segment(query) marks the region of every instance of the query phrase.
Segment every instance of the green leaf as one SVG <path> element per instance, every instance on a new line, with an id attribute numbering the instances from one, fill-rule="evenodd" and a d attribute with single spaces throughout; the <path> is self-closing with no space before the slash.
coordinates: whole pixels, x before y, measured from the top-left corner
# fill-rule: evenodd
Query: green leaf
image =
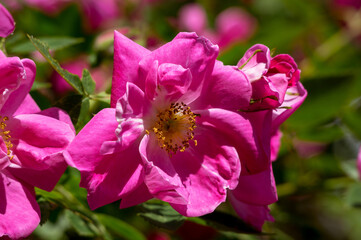
<path id="1" fill-rule="evenodd" d="M 146 220 L 158 227 L 170 230 L 175 230 L 180 227 L 183 223 L 185 221 L 186 217 L 182 216 L 169 205 L 166 205 L 162 203 L 156 203 L 150 202 L 146 203 L 140 204 L 143 212 L 138 214 L 141 216 Z"/>
<path id="2" fill-rule="evenodd" d="M 361 183 L 358 182 L 352 185 L 351 185 L 346 194 L 346 201 L 349 205 L 357 207 L 361 207 Z"/>
<path id="3" fill-rule="evenodd" d="M 69 210 L 65 209 L 65 214 L 69 221 L 70 221 L 71 225 L 76 232 L 81 236 L 86 237 L 94 237 L 95 235 L 95 234 L 88 225 L 86 220 L 83 219 L 83 218 Z"/>
<path id="4" fill-rule="evenodd" d="M 134 240 L 145 240 L 146 238 L 142 233 L 132 226 L 125 222 L 121 220 L 108 215 L 102 214 L 97 214 L 98 220 L 107 228 L 119 236 L 125 239 Z"/>
<path id="5" fill-rule="evenodd" d="M 76 126 L 76 129 L 81 129 L 86 123 L 88 119 L 89 113 L 90 104 L 89 97 L 88 99 L 87 97 L 83 99 L 81 103 L 80 113 L 79 114 Z"/>
<path id="6" fill-rule="evenodd" d="M 69 72 L 61 67 L 59 63 L 50 55 L 49 50 L 49 46 L 45 43 L 37 39 L 32 36 L 28 35 L 28 39 L 29 38 L 31 42 L 35 47 L 44 57 L 54 69 L 56 71 L 81 95 L 85 95 L 81 80 L 80 80 L 79 76 L 76 75 Z"/>
<path id="7" fill-rule="evenodd" d="M 39 40 L 45 43 L 49 46 L 49 50 L 56 51 L 73 45 L 78 44 L 84 41 L 85 40 L 81 38 L 63 37 L 42 37 L 44 38 L 39 38 Z M 37 49 L 32 43 L 27 40 L 19 43 L 10 48 L 9 51 L 10 51 L 15 54 L 27 54 L 37 50 Z"/>
<path id="8" fill-rule="evenodd" d="M 49 192 L 46 191 L 41 189 L 35 188 L 36 195 L 40 196 L 47 200 L 58 202 L 58 201 L 62 201 L 64 199 L 62 195 L 58 192 L 55 191 Z"/>
<path id="9" fill-rule="evenodd" d="M 91 94 L 95 91 L 96 84 L 94 80 L 92 78 L 90 73 L 87 69 L 83 69 L 82 76 L 82 81 L 84 89 L 86 93 Z"/>

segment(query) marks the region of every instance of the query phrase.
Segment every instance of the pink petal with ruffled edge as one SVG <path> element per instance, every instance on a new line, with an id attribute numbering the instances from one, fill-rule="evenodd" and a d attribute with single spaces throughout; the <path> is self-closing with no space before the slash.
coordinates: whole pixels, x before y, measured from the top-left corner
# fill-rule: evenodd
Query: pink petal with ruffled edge
<path id="1" fill-rule="evenodd" d="M 121 96 L 123 96 L 126 90 L 126 82 L 131 82 L 136 84 L 142 89 L 144 89 L 144 83 L 141 83 L 138 77 L 138 68 L 140 60 L 147 55 L 152 52 L 137 44 L 120 33 L 114 30 L 114 59 L 113 76 L 111 98 L 111 106 L 115 107 L 118 100 Z"/>
<path id="2" fill-rule="evenodd" d="M 259 80 L 268 70 L 270 65 L 271 59 L 270 52 L 269 48 L 261 44 L 257 44 L 248 49 L 244 55 L 237 64 L 237 67 L 241 68 L 241 69 L 246 75 L 251 83 L 254 81 Z"/>
<path id="3" fill-rule="evenodd" d="M 38 225 L 40 221 L 40 210 L 37 204 L 33 187 L 18 180 L 5 170 L 0 171 L 0 237 L 5 236 L 15 239 L 26 237 L 32 233 Z"/>
<path id="4" fill-rule="evenodd" d="M 15 27 L 15 23 L 13 18 L 11 15 L 4 6 L 0 3 L 0 37 L 2 37 L 4 38 L 8 36 L 14 31 Z"/>
<path id="5" fill-rule="evenodd" d="M 262 227 L 265 221 L 274 221 L 274 218 L 270 215 L 270 211 L 268 207 L 264 205 L 259 205 L 247 204 L 241 201 L 238 201 L 230 192 L 229 197 L 230 203 L 231 203 L 236 212 L 240 217 L 243 221 L 252 226 L 258 231 L 262 231 Z"/>
<path id="6" fill-rule="evenodd" d="M 186 189 L 184 187 L 180 178 L 178 174 L 174 168 L 173 164 L 167 152 L 159 147 L 159 143 L 153 134 L 151 135 L 145 135 L 142 140 L 139 147 L 139 151 L 141 155 L 142 159 L 144 163 L 144 181 L 147 186 L 150 193 L 155 197 L 161 200 L 172 203 L 185 204 L 187 203 L 188 194 Z"/>
<path id="7" fill-rule="evenodd" d="M 199 37 L 194 33 L 179 33 L 172 41 L 162 46 L 143 58 L 140 64 L 141 66 L 140 79 L 145 79 L 155 60 L 158 61 L 159 66 L 164 63 L 170 63 L 181 66 L 185 69 L 189 69 L 192 76 L 192 82 L 188 89 L 186 98 L 188 103 L 195 99 L 200 95 L 205 77 L 211 74 L 212 69 L 219 50 L 217 45 L 213 45 L 210 41 L 203 37 Z M 141 90 L 145 87 L 140 86 Z"/>

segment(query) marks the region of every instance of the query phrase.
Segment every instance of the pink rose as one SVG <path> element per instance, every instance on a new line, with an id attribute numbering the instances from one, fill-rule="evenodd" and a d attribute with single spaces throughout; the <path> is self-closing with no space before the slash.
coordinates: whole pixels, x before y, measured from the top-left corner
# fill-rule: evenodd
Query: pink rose
<path id="1" fill-rule="evenodd" d="M 41 111 L 28 93 L 33 83 L 35 76 L 35 64 L 31 60 L 25 59 L 21 60 L 16 57 L 7 57 L 0 51 L 0 76 L 2 80 L 0 86 L 0 208 L 0 236 L 7 236 L 15 239 L 28 236 L 37 226 L 40 220 L 40 211 L 35 198 L 34 186 L 47 191 L 51 191 L 65 170 L 67 166 L 63 152 L 75 135 L 75 131 L 68 115 L 59 109 L 53 108 Z"/>
<path id="2" fill-rule="evenodd" d="M 219 107 L 213 108 L 205 95 L 209 93 L 205 87 L 210 79 L 218 52 L 218 47 L 211 44 L 208 40 L 193 33 L 180 33 L 170 42 L 152 52 L 140 46 L 119 33 L 115 31 L 113 82 L 111 104 L 113 108 L 101 110 L 79 133 L 69 148 L 69 152 L 73 159 L 72 165 L 79 169 L 82 177 L 81 186 L 88 190 L 88 204 L 93 209 L 121 199 L 120 208 L 132 206 L 152 198 L 156 198 L 170 203 L 173 208 L 185 216 L 198 216 L 212 212 L 218 205 L 226 199 L 227 189 L 233 189 L 237 186 L 240 168 L 239 152 L 242 152 L 242 159 L 253 155 L 257 148 L 251 121 L 236 112 Z M 228 72 L 235 71 L 244 76 L 240 71 L 233 68 L 224 70 Z M 220 86 L 220 91 L 225 88 Z"/>

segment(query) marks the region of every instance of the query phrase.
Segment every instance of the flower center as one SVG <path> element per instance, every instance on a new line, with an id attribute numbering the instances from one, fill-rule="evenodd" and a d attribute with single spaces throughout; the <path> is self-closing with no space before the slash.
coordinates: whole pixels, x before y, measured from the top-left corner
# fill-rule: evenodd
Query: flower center
<path id="1" fill-rule="evenodd" d="M 5 122 L 8 120 L 8 117 L 1 117 L 0 115 L 0 135 L 2 138 L 6 146 L 7 150 L 7 155 L 9 156 L 10 160 L 12 160 L 14 156 L 12 154 L 11 147 L 12 149 L 13 145 L 9 139 L 11 138 L 10 133 L 10 131 L 8 131 L 5 129 L 7 125 L 6 124 Z"/>
<path id="2" fill-rule="evenodd" d="M 162 111 L 157 114 L 157 120 L 152 130 L 154 131 L 158 140 L 159 146 L 163 149 L 165 149 L 170 156 L 178 151 L 183 152 L 190 146 L 190 141 L 192 140 L 196 146 L 198 141 L 193 140 L 194 136 L 194 129 L 196 128 L 195 119 L 198 115 L 193 113 L 187 105 L 182 102 L 180 103 L 171 103 L 169 108 Z"/>

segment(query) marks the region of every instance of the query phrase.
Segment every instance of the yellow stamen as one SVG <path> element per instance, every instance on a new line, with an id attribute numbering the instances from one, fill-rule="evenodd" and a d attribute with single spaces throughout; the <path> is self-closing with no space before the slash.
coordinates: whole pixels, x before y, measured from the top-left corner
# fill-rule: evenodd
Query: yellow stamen
<path id="1" fill-rule="evenodd" d="M 187 105 L 182 102 L 180 103 L 171 103 L 169 108 L 162 111 L 157 114 L 157 120 L 154 125 L 152 129 L 156 136 L 160 147 L 163 149 L 165 149 L 170 156 L 178 151 L 183 152 L 190 146 L 190 141 L 194 141 L 195 145 L 197 145 L 197 141 L 193 140 L 194 136 L 194 130 L 196 127 L 195 119 L 198 115 L 194 114 Z M 146 131 L 147 135 L 149 132 L 147 129 Z"/>
<path id="2" fill-rule="evenodd" d="M 14 156 L 12 154 L 11 147 L 12 149 L 13 145 L 9 139 L 11 139 L 10 132 L 9 130 L 5 130 L 6 126 L 7 126 L 5 122 L 8 120 L 8 117 L 1 117 L 0 115 L 0 138 L 1 136 L 6 146 L 7 150 L 7 155 L 9 156 L 10 160 L 12 160 Z"/>

